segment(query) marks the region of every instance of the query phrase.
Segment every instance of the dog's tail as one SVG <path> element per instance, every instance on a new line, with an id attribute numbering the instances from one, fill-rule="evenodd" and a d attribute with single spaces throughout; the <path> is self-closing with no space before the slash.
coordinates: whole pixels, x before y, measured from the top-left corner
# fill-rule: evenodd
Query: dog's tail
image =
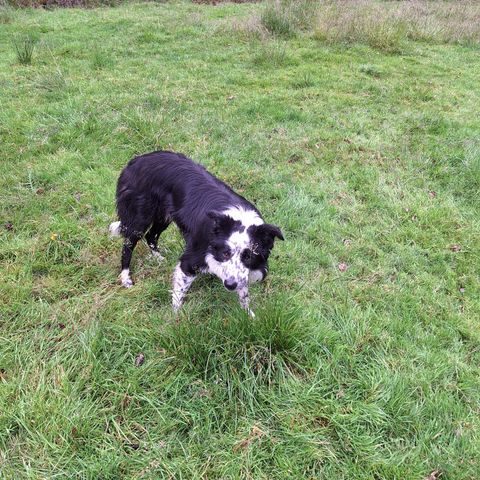
<path id="1" fill-rule="evenodd" d="M 116 222 L 111 223 L 109 227 L 110 236 L 115 237 L 120 236 L 121 234 L 121 223 L 120 221 L 116 221 Z"/>

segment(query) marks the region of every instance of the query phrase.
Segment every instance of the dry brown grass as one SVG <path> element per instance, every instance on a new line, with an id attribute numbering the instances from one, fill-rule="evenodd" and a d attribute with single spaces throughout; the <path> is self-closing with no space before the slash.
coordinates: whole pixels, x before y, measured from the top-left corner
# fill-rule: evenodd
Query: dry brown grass
<path id="1" fill-rule="evenodd" d="M 435 1 L 415 0 L 392 2 L 381 2 L 373 0 L 337 0 L 319 4 L 315 26 L 315 37 L 330 43 L 366 43 L 373 47 L 383 50 L 395 50 L 401 47 L 403 40 L 408 39 L 446 43 L 475 44 L 480 43 L 480 1 Z"/>
<path id="2" fill-rule="evenodd" d="M 192 0 L 193 3 L 214 5 L 222 3 L 257 3 L 261 1 L 262 0 Z"/>
<path id="3" fill-rule="evenodd" d="M 248 40 L 258 38 L 262 40 L 267 40 L 269 33 L 262 24 L 259 15 L 253 15 L 246 18 L 234 18 L 231 23 L 231 27 L 237 35 L 245 40 Z"/>
<path id="4" fill-rule="evenodd" d="M 269 35 L 290 37 L 300 30 L 313 30 L 316 38 L 331 44 L 342 43 L 346 44 L 363 43 L 379 50 L 394 52 L 402 50 L 406 40 L 428 41 L 434 43 L 480 44 L 480 2 L 475 0 L 444 1 L 426 0 L 404 0 L 396 1 L 364 0 L 269 0 L 260 13 L 248 19 L 235 22 L 234 29 L 250 37 L 254 36 L 264 38 Z"/>

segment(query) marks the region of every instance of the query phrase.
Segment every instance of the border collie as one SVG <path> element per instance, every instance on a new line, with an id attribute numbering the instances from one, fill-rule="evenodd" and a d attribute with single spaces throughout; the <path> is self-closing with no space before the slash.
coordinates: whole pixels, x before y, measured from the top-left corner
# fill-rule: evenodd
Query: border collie
<path id="1" fill-rule="evenodd" d="M 162 260 L 157 245 L 158 237 L 172 221 L 178 225 L 187 245 L 174 271 L 173 280 L 172 302 L 174 311 L 178 311 L 190 286 L 199 273 L 211 273 L 220 278 L 226 289 L 237 292 L 242 307 L 253 316 L 249 306 L 248 284 L 265 279 L 268 269 L 267 261 L 276 238 L 284 240 L 281 230 L 276 226 L 265 223 L 256 207 L 211 174 L 203 167 L 182 154 L 166 151 L 157 151 L 133 158 L 122 171 L 118 181 L 116 195 L 117 210 L 119 221 L 110 224 L 111 235 L 122 235 L 125 239 L 122 253 L 120 281 L 125 288 L 133 286 L 129 268 L 133 251 L 138 241 L 144 236 L 153 254 Z"/>

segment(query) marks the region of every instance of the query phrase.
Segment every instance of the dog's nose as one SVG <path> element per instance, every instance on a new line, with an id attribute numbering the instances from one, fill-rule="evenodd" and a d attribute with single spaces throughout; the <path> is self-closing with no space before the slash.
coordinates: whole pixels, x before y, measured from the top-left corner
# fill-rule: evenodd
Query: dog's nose
<path id="1" fill-rule="evenodd" d="M 225 288 L 232 291 L 236 289 L 238 284 L 233 280 L 225 280 L 224 283 Z"/>

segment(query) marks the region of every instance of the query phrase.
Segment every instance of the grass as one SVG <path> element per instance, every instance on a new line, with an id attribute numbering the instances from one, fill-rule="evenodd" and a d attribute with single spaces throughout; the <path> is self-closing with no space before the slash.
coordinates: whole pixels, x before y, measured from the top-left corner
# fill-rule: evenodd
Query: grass
<path id="1" fill-rule="evenodd" d="M 244 31 L 252 31 L 254 26 L 259 35 L 265 30 L 273 35 L 288 38 L 293 36 L 299 31 L 314 31 L 317 39 L 328 44 L 364 44 L 381 51 L 399 53 L 406 45 L 406 40 L 416 40 L 437 43 L 454 43 L 470 45 L 478 45 L 480 41 L 480 6 L 477 2 L 468 0 L 439 2 L 424 0 L 389 2 L 374 0 L 334 0 L 322 2 L 311 0 L 269 0 L 258 16 L 257 12 L 250 21 L 244 23 Z"/>
<path id="2" fill-rule="evenodd" d="M 113 63 L 112 59 L 109 55 L 109 54 L 103 51 L 98 50 L 93 53 L 92 58 L 91 65 L 94 70 L 98 70 L 111 67 Z"/>
<path id="3" fill-rule="evenodd" d="M 16 10 L 0 30 L 0 158 L 1 266 L 0 313 L 0 477 L 5 478 L 231 478 L 426 479 L 477 479 L 480 456 L 479 426 L 480 208 L 478 45 L 405 38 L 397 53 L 360 43 L 327 43 L 298 27 L 290 39 L 273 40 L 267 35 L 246 34 L 237 26 L 261 15 L 264 4 L 199 5 L 178 3 L 128 4 L 114 9 Z M 107 225 L 115 219 L 113 190 L 120 170 L 133 155 L 159 148 L 174 149 L 192 156 L 257 204 L 267 220 L 280 225 L 287 239 L 274 248 L 268 281 L 251 289 L 256 320 L 247 319 L 232 296 L 214 278 L 202 277 L 194 285 L 178 320 L 170 310 L 170 277 L 183 243 L 173 226 L 161 236 L 162 264 L 150 257 L 144 244 L 134 254 L 133 271 L 136 287 L 126 291 L 117 284 L 121 244 L 108 238 Z M 30 65 L 19 64 L 10 40 L 17 35 L 35 35 L 42 44 Z M 269 51 L 280 54 L 268 62 Z"/>
<path id="4" fill-rule="evenodd" d="M 0 24 L 7 24 L 9 23 L 13 20 L 14 14 L 11 8 L 4 6 L 0 4 Z"/>
<path id="5" fill-rule="evenodd" d="M 286 65 L 287 63 L 291 62 L 291 58 L 287 55 L 285 42 L 273 41 L 263 41 L 256 45 L 252 45 L 252 51 L 255 51 L 252 57 L 252 62 L 255 66 L 259 67 L 274 68 Z"/>
<path id="6" fill-rule="evenodd" d="M 33 53 L 38 42 L 38 39 L 34 35 L 30 34 L 24 35 L 18 35 L 13 38 L 13 45 L 15 50 L 18 63 L 24 65 L 28 65 L 32 63 Z"/>
<path id="7" fill-rule="evenodd" d="M 294 36 L 296 31 L 299 30 L 310 28 L 315 21 L 316 13 L 320 4 L 315 0 L 270 0 L 265 3 L 260 15 L 260 22 L 266 30 L 275 35 L 288 38 Z"/>
<path id="8" fill-rule="evenodd" d="M 273 2 L 266 5 L 261 14 L 261 23 L 268 32 L 287 38 L 293 36 L 295 31 L 293 23 L 289 15 L 289 11 L 282 8 L 279 2 Z"/>
<path id="9" fill-rule="evenodd" d="M 480 44 L 480 7 L 478 2 L 468 1 L 448 2 L 419 1 L 381 2 L 370 0 L 342 0 L 329 2 L 318 7 L 315 29 L 317 38 L 330 43 L 365 43 L 376 49 L 387 51 L 398 51 L 402 49 L 405 40 L 410 39 L 439 43 Z"/>

